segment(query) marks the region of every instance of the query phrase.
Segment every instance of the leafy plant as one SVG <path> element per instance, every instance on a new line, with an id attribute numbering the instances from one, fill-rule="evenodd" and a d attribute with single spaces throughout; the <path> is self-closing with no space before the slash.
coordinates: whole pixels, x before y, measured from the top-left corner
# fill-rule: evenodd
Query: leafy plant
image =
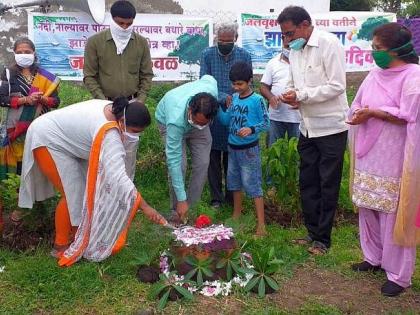
<path id="1" fill-rule="evenodd" d="M 187 256 L 185 261 L 191 266 L 194 268 L 185 275 L 185 279 L 189 280 L 196 276 L 196 282 L 198 286 L 202 286 L 203 284 L 203 275 L 208 276 L 206 277 L 211 277 L 213 276 L 213 272 L 210 268 L 210 266 L 213 260 L 212 258 L 208 258 L 206 259 L 200 260 L 195 257 L 191 256 Z"/>
<path id="2" fill-rule="evenodd" d="M 0 197 L 2 201 L 4 209 L 8 212 L 14 211 L 14 210 L 18 209 L 18 192 L 20 184 L 20 176 L 12 173 L 8 173 L 7 178 L 1 181 L 0 186 Z"/>
<path id="3" fill-rule="evenodd" d="M 216 268 L 219 269 L 226 268 L 226 272 L 227 280 L 229 281 L 233 278 L 234 272 L 240 276 L 244 275 L 245 271 L 242 267 L 244 265 L 243 261 L 242 252 L 247 243 L 245 242 L 241 247 L 231 252 L 225 251 L 221 252 L 220 259 L 216 265 Z"/>
<path id="4" fill-rule="evenodd" d="M 241 253 L 240 249 L 237 249 L 230 253 L 226 252 L 222 252 L 220 256 L 221 256 L 221 258 L 216 265 L 216 268 L 219 269 L 226 268 L 226 272 L 227 280 L 230 281 L 233 277 L 234 273 L 238 274 L 239 275 L 243 275 L 244 271 L 241 267 Z"/>
<path id="5" fill-rule="evenodd" d="M 258 252 L 252 255 L 252 259 L 254 267 L 254 269 L 245 269 L 246 272 L 254 275 L 250 280 L 245 287 L 245 291 L 250 292 L 254 287 L 258 286 L 258 297 L 264 297 L 266 293 L 266 284 L 276 292 L 279 288 L 277 282 L 270 276 L 275 273 L 283 262 L 274 256 L 274 247 L 271 247 L 269 251 L 261 253 Z"/>
<path id="6" fill-rule="evenodd" d="M 266 150 L 263 156 L 263 162 L 264 174 L 267 174 L 276 191 L 277 202 L 290 209 L 295 212 L 300 208 L 299 201 L 298 176 L 299 155 L 297 151 L 297 138 L 289 138 L 287 137 L 278 139 L 271 147 Z"/>
<path id="7" fill-rule="evenodd" d="M 181 298 L 185 298 L 189 300 L 193 299 L 193 296 L 191 292 L 182 285 L 185 284 L 191 284 L 191 282 L 186 280 L 179 280 L 174 272 L 167 274 L 159 274 L 160 281 L 153 286 L 151 293 L 152 297 L 155 298 L 160 297 L 158 304 L 158 309 L 161 310 L 165 307 L 170 296 L 171 292 L 177 292 Z"/>

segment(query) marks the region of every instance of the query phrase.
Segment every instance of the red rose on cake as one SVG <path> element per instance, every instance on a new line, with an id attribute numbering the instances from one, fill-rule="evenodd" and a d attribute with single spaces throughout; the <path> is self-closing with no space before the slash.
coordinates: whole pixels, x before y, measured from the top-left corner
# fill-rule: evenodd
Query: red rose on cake
<path id="1" fill-rule="evenodd" d="M 197 228 L 201 228 L 209 226 L 212 223 L 210 218 L 208 216 L 204 215 L 200 215 L 196 220 L 195 223 L 195 227 Z"/>

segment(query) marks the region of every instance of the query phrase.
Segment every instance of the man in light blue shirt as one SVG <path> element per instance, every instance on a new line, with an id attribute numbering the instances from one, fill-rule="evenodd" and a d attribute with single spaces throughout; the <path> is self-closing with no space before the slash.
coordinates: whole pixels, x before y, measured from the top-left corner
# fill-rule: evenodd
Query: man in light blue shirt
<path id="1" fill-rule="evenodd" d="M 218 107 L 217 100 L 218 93 L 216 80 L 211 75 L 205 75 L 199 80 L 184 84 L 166 93 L 157 106 L 155 117 L 158 122 L 160 133 L 164 139 L 168 170 L 170 178 L 171 209 L 176 211 L 183 221 L 186 217 L 189 207 L 199 200 L 206 180 L 212 141 L 211 133 L 208 126 L 217 114 Z M 188 194 L 186 194 L 184 180 L 186 168 L 186 146 L 191 152 L 192 171 Z"/>

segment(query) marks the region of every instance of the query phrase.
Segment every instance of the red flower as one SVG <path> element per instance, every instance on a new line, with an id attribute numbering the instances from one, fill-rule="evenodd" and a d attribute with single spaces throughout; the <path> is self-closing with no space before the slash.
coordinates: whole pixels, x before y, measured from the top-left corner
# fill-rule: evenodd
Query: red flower
<path id="1" fill-rule="evenodd" d="M 195 223 L 195 227 L 198 228 L 202 228 L 211 225 L 211 220 L 208 216 L 204 215 L 200 215 L 196 220 Z"/>

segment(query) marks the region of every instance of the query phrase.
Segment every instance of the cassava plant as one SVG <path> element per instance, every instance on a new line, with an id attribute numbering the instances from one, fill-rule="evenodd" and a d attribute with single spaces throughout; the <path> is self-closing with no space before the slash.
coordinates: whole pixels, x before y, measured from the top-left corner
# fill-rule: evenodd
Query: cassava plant
<path id="1" fill-rule="evenodd" d="M 244 270 L 248 273 L 254 274 L 253 276 L 249 281 L 245 287 L 245 291 L 249 292 L 255 288 L 257 288 L 258 296 L 260 297 L 264 297 L 266 293 L 266 285 L 273 290 L 276 291 L 279 289 L 277 282 L 273 279 L 271 275 L 275 273 L 279 268 L 282 263 L 282 261 L 276 258 L 274 254 L 274 247 L 271 247 L 269 251 L 262 252 L 258 252 L 252 255 L 252 261 L 254 268 Z"/>
<path id="2" fill-rule="evenodd" d="M 189 257 L 186 257 L 186 263 L 187 263 L 194 268 L 188 272 L 185 276 L 185 279 L 188 280 L 192 279 L 194 277 L 196 278 L 196 282 L 198 286 L 202 286 L 204 281 L 203 282 L 204 275 L 208 277 L 212 277 L 213 273 L 211 269 L 211 264 L 213 260 L 210 256 L 209 258 L 202 260 L 200 260 L 195 257 L 191 256 L 187 256 Z"/>
<path id="3" fill-rule="evenodd" d="M 151 294 L 152 298 L 160 298 L 158 304 L 158 309 L 160 310 L 164 309 L 167 303 L 168 299 L 175 300 L 179 297 L 189 299 L 187 300 L 192 300 L 193 296 L 191 292 L 183 286 L 184 284 L 188 285 L 192 282 L 185 280 L 179 280 L 174 272 L 167 274 L 163 274 L 163 273 L 159 275 L 160 281 L 155 284 L 151 290 Z"/>

